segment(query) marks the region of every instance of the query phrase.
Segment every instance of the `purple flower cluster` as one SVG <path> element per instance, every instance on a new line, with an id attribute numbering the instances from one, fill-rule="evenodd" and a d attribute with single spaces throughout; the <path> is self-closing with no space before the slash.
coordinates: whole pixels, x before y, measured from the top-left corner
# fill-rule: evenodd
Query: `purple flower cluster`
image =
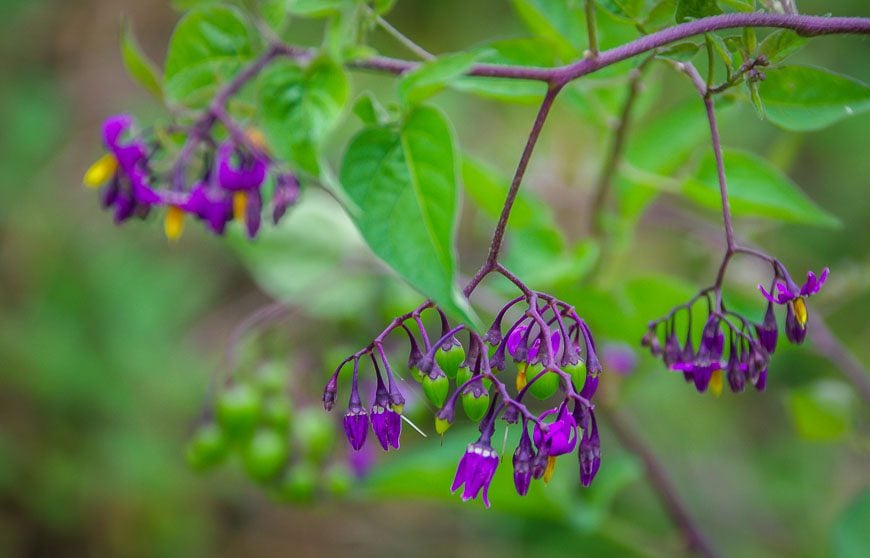
<path id="1" fill-rule="evenodd" d="M 520 495 L 526 495 L 534 478 L 549 482 L 558 456 L 576 452 L 580 467 L 580 481 L 585 487 L 591 483 L 600 465 L 600 441 L 591 401 L 597 390 L 601 367 L 589 328 L 572 307 L 547 295 L 535 293 L 533 297 L 520 297 L 508 303 L 497 315 L 485 337 L 469 331 L 467 345 L 461 344 L 456 336 L 464 326 L 451 328 L 445 315 L 436 308 L 441 321 L 441 336 L 433 342 L 419 313 L 412 313 L 389 328 L 369 346 L 348 357 L 333 374 L 324 390 L 323 403 L 327 410 L 334 408 L 340 371 L 349 361 L 353 363 L 350 397 L 344 419 L 345 432 L 352 450 L 363 449 L 370 426 L 383 449 L 398 448 L 404 399 L 399 392 L 381 341 L 388 333 L 401 327 L 407 335 L 409 344 L 408 366 L 412 376 L 420 382 L 423 395 L 438 410 L 435 416 L 435 431 L 443 435 L 456 420 L 456 407 L 460 406 L 471 421 L 479 424 L 480 437 L 468 446 L 459 463 L 451 490 L 462 489 L 462 500 L 481 498 L 489 507 L 488 490 L 501 459 L 490 442 L 498 420 L 521 425 L 521 435 L 513 456 L 515 488 Z M 360 360 L 367 355 L 371 357 L 377 385 L 370 412 L 363 406 L 359 390 Z M 556 405 L 539 413 L 531 411 L 526 403 L 530 396 L 543 400 L 556 399 Z M 530 305 L 507 329 L 502 327 L 512 309 L 523 300 Z M 503 376 L 508 367 L 508 355 L 516 366 L 516 377 L 505 383 Z M 411 321 L 419 329 L 416 335 L 404 321 Z"/>
<path id="2" fill-rule="evenodd" d="M 807 329 L 807 316 L 806 298 L 819 292 L 828 275 L 827 267 L 818 278 L 810 271 L 803 286 L 798 287 L 782 269 L 783 275 L 773 278 L 777 294 L 773 295 L 762 286 L 758 286 L 768 302 L 763 321 L 754 323 L 738 313 L 726 310 L 718 296 L 715 307 L 712 299 L 715 289 L 705 289 L 687 303 L 676 307 L 664 317 L 651 323 L 642 343 L 671 370 L 682 372 L 686 381 L 693 383 L 698 392 L 712 391 L 715 395 L 721 393 L 726 378 L 732 392 L 742 392 L 748 382 L 762 392 L 767 384 L 768 363 L 777 346 L 778 329 L 774 305 L 787 306 L 785 329 L 787 340 L 798 345 L 804 341 Z M 693 344 L 692 312 L 694 304 L 703 300 L 707 304 L 707 315 L 698 345 Z M 684 325 L 680 328 L 677 320 L 682 313 L 686 316 Z"/>
<path id="3" fill-rule="evenodd" d="M 273 184 L 271 199 L 272 221 L 276 224 L 298 197 L 300 184 L 294 174 L 280 171 L 266 153 L 265 147 L 255 132 L 237 140 L 230 139 L 218 144 L 211 140 L 199 142 L 206 146 L 198 163 L 198 178 L 190 185 L 187 178 L 194 164 L 191 159 L 196 142 L 190 144 L 191 150 L 183 149 L 175 164 L 162 178 L 154 163 L 161 148 L 156 144 L 150 144 L 134 132 L 134 120 L 129 114 L 109 117 L 103 125 L 103 141 L 107 153 L 91 166 L 85 175 L 84 182 L 88 187 L 102 188 L 102 206 L 113 210 L 116 223 L 121 223 L 134 216 L 146 218 L 154 207 L 165 207 L 165 233 L 170 240 L 176 240 L 182 235 L 185 216 L 191 216 L 203 222 L 210 231 L 221 236 L 231 221 L 243 223 L 249 237 L 254 238 L 260 230 L 266 184 Z"/>

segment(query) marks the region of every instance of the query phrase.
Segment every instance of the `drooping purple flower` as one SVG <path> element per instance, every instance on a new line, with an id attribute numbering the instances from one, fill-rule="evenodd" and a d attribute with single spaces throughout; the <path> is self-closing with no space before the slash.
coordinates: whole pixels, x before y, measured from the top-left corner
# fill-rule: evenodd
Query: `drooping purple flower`
<path id="1" fill-rule="evenodd" d="M 106 148 L 115 158 L 123 173 L 129 175 L 146 158 L 147 150 L 145 143 L 138 139 L 132 139 L 128 141 L 123 141 L 123 137 L 133 128 L 134 121 L 131 115 L 122 114 L 107 118 L 103 125 L 103 141 Z"/>
<path id="2" fill-rule="evenodd" d="M 764 319 L 761 324 L 755 324 L 756 333 L 761 344 L 769 354 L 773 354 L 776 348 L 778 336 L 778 329 L 772 301 L 769 301 Z"/>
<path id="3" fill-rule="evenodd" d="M 272 199 L 273 209 L 272 217 L 273 223 L 277 225 L 286 212 L 288 208 L 296 202 L 299 196 L 300 188 L 299 182 L 296 176 L 291 173 L 281 173 L 275 179 L 275 191 Z"/>
<path id="4" fill-rule="evenodd" d="M 516 489 L 519 495 L 523 496 L 527 494 L 532 478 L 532 461 L 535 456 L 534 448 L 524 423 L 520 441 L 513 456 L 514 476 L 514 481 Z"/>
<path id="5" fill-rule="evenodd" d="M 352 448 L 357 451 L 361 449 L 365 443 L 367 435 L 369 423 L 369 418 L 365 409 L 361 406 L 351 406 L 347 411 L 344 418 L 344 427 L 347 438 Z"/>
<path id="6" fill-rule="evenodd" d="M 208 225 L 210 230 L 219 235 L 223 234 L 227 224 L 233 217 L 233 208 L 231 198 L 219 192 L 213 192 L 210 196 L 208 186 L 203 183 L 198 183 L 192 189 L 186 202 L 180 206 L 186 212 L 196 216 Z"/>
<path id="7" fill-rule="evenodd" d="M 390 446 L 398 449 L 401 430 L 401 415 L 388 406 L 377 404 L 372 408 L 371 417 L 372 429 L 384 450 L 388 450 Z"/>
<path id="8" fill-rule="evenodd" d="M 785 330 L 787 339 L 794 344 L 802 344 L 806 337 L 807 332 L 806 321 L 806 307 L 802 299 L 799 298 L 787 303 Z"/>
<path id="9" fill-rule="evenodd" d="M 543 421 L 551 415 L 557 415 L 554 421 L 548 424 L 545 432 L 540 425 L 535 425 L 533 438 L 536 448 L 549 447 L 548 455 L 554 457 L 572 452 L 577 444 L 576 422 L 572 414 L 568 412 L 567 405 L 563 404 L 558 408 L 551 409 L 539 415 L 539 420 Z"/>
<path id="10" fill-rule="evenodd" d="M 499 463 L 499 457 L 488 441 L 482 437 L 478 441 L 467 446 L 466 451 L 461 459 L 450 492 L 455 492 L 459 487 L 464 485 L 462 496 L 463 502 L 475 498 L 482 493 L 482 499 L 487 508 L 491 507 L 488 498 L 488 489 Z"/>
<path id="11" fill-rule="evenodd" d="M 268 165 L 267 161 L 260 153 L 242 153 L 232 142 L 225 142 L 219 146 L 217 153 L 217 160 L 218 182 L 221 187 L 230 191 L 247 191 L 258 189 L 264 181 Z"/>
<path id="12" fill-rule="evenodd" d="M 602 358 L 609 372 L 614 372 L 620 375 L 628 375 L 633 372 L 637 364 L 637 357 L 634 351 L 628 345 L 621 343 L 609 343 L 604 346 L 602 352 Z"/>
<path id="13" fill-rule="evenodd" d="M 590 419 L 588 427 L 585 429 L 579 445 L 578 456 L 580 467 L 580 476 L 581 482 L 584 487 L 588 487 L 593 480 L 599 469 L 601 460 L 600 449 L 600 441 L 594 411 L 589 411 Z"/>

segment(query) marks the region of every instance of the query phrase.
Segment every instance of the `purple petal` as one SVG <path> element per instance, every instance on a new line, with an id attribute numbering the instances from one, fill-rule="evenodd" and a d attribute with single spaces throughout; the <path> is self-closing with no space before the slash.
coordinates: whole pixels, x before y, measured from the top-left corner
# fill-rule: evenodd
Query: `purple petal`
<path id="1" fill-rule="evenodd" d="M 246 157 L 237 167 L 233 161 L 233 156 L 236 151 L 234 145 L 227 142 L 219 147 L 217 156 L 218 176 L 219 183 L 222 188 L 233 191 L 251 190 L 259 187 L 265 179 L 267 164 L 264 159 L 255 155 Z"/>

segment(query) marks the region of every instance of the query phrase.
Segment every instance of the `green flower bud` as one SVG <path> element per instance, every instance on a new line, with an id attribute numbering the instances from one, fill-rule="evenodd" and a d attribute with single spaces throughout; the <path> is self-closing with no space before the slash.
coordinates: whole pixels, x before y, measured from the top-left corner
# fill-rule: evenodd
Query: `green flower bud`
<path id="1" fill-rule="evenodd" d="M 257 390 L 249 384 L 236 384 L 219 395 L 216 405 L 216 412 L 218 421 L 229 437 L 237 439 L 246 438 L 252 434 L 258 423 L 262 405 L 260 396 Z"/>
<path id="2" fill-rule="evenodd" d="M 242 450 L 241 456 L 244 467 L 249 476 L 256 481 L 266 481 L 278 474 L 286 465 L 289 454 L 289 444 L 286 435 L 273 429 L 261 428 L 254 435 Z"/>
<path id="3" fill-rule="evenodd" d="M 423 392 L 432 405 L 438 408 L 442 407 L 447 398 L 450 386 L 448 378 L 442 374 L 433 378 L 430 376 L 425 376 L 422 383 Z"/>
<path id="4" fill-rule="evenodd" d="M 198 471 L 203 471 L 219 465 L 226 457 L 228 453 L 228 442 L 222 429 L 218 424 L 211 423 L 201 426 L 196 430 L 188 443 L 186 451 L 186 459 L 190 467 Z"/>
<path id="5" fill-rule="evenodd" d="M 489 407 L 490 401 L 490 397 L 489 392 L 485 392 L 477 398 L 472 392 L 466 392 L 461 395 L 462 406 L 465 413 L 471 421 L 476 422 L 480 421 L 486 413 Z"/>
<path id="6" fill-rule="evenodd" d="M 464 348 L 460 345 L 451 345 L 448 350 L 438 349 L 435 354 L 436 361 L 449 379 L 455 379 L 460 366 L 465 359 L 465 353 Z"/>

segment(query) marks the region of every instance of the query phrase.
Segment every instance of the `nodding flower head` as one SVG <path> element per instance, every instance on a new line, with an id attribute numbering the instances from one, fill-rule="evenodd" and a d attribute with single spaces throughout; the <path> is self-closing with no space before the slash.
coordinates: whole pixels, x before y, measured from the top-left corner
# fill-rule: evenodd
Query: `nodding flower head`
<path id="1" fill-rule="evenodd" d="M 564 403 L 558 407 L 544 412 L 538 418 L 542 422 L 549 417 L 554 417 L 554 421 L 546 425 L 546 430 L 541 426 L 536 424 L 534 431 L 534 443 L 537 448 L 547 447 L 549 456 L 555 457 L 569 453 L 573 451 L 577 442 L 576 421 Z"/>
<path id="2" fill-rule="evenodd" d="M 790 342 L 797 344 L 802 343 L 806 336 L 808 314 L 806 299 L 818 293 L 824 284 L 829 274 L 829 270 L 826 266 L 818 277 L 811 271 L 807 273 L 807 278 L 803 285 L 799 287 L 788 277 L 784 280 L 777 280 L 774 289 L 770 293 L 760 284 L 759 288 L 766 299 L 772 304 L 785 305 L 787 309 L 786 324 L 786 335 Z"/>
<path id="3" fill-rule="evenodd" d="M 513 456 L 514 476 L 515 487 L 519 495 L 523 496 L 527 494 L 532 478 L 532 461 L 535 456 L 535 452 L 527 429 L 524 424 L 520 441 Z"/>
<path id="4" fill-rule="evenodd" d="M 266 159 L 258 152 L 243 151 L 235 144 L 231 142 L 224 142 L 219 147 L 217 153 L 217 176 L 219 185 L 225 190 L 234 191 L 249 191 L 259 188 L 265 179 L 268 163 Z"/>
<path id="5" fill-rule="evenodd" d="M 364 446 L 367 435 L 369 423 L 369 418 L 365 408 L 358 404 L 356 405 L 351 405 L 346 412 L 344 419 L 344 427 L 346 436 L 352 448 L 358 451 Z"/>
<path id="6" fill-rule="evenodd" d="M 371 425 L 376 437 L 384 450 L 388 450 L 391 445 L 394 449 L 399 449 L 399 440 L 401 432 L 401 415 L 393 409 L 388 392 L 381 379 L 378 377 L 378 384 L 376 394 L 371 413 Z"/>
<path id="7" fill-rule="evenodd" d="M 755 330 L 759 340 L 762 345 L 769 354 L 773 354 L 776 348 L 778 337 L 778 329 L 772 301 L 769 301 L 767 307 L 764 318 L 761 324 L 755 324 Z"/>
<path id="8" fill-rule="evenodd" d="M 488 441 L 482 437 L 477 442 L 468 445 L 465 452 L 460 461 L 451 489 L 453 493 L 460 487 L 464 485 L 462 496 L 463 501 L 477 498 L 482 493 L 482 499 L 487 508 L 491 506 L 488 497 L 488 489 L 499 463 L 499 457 Z"/>

